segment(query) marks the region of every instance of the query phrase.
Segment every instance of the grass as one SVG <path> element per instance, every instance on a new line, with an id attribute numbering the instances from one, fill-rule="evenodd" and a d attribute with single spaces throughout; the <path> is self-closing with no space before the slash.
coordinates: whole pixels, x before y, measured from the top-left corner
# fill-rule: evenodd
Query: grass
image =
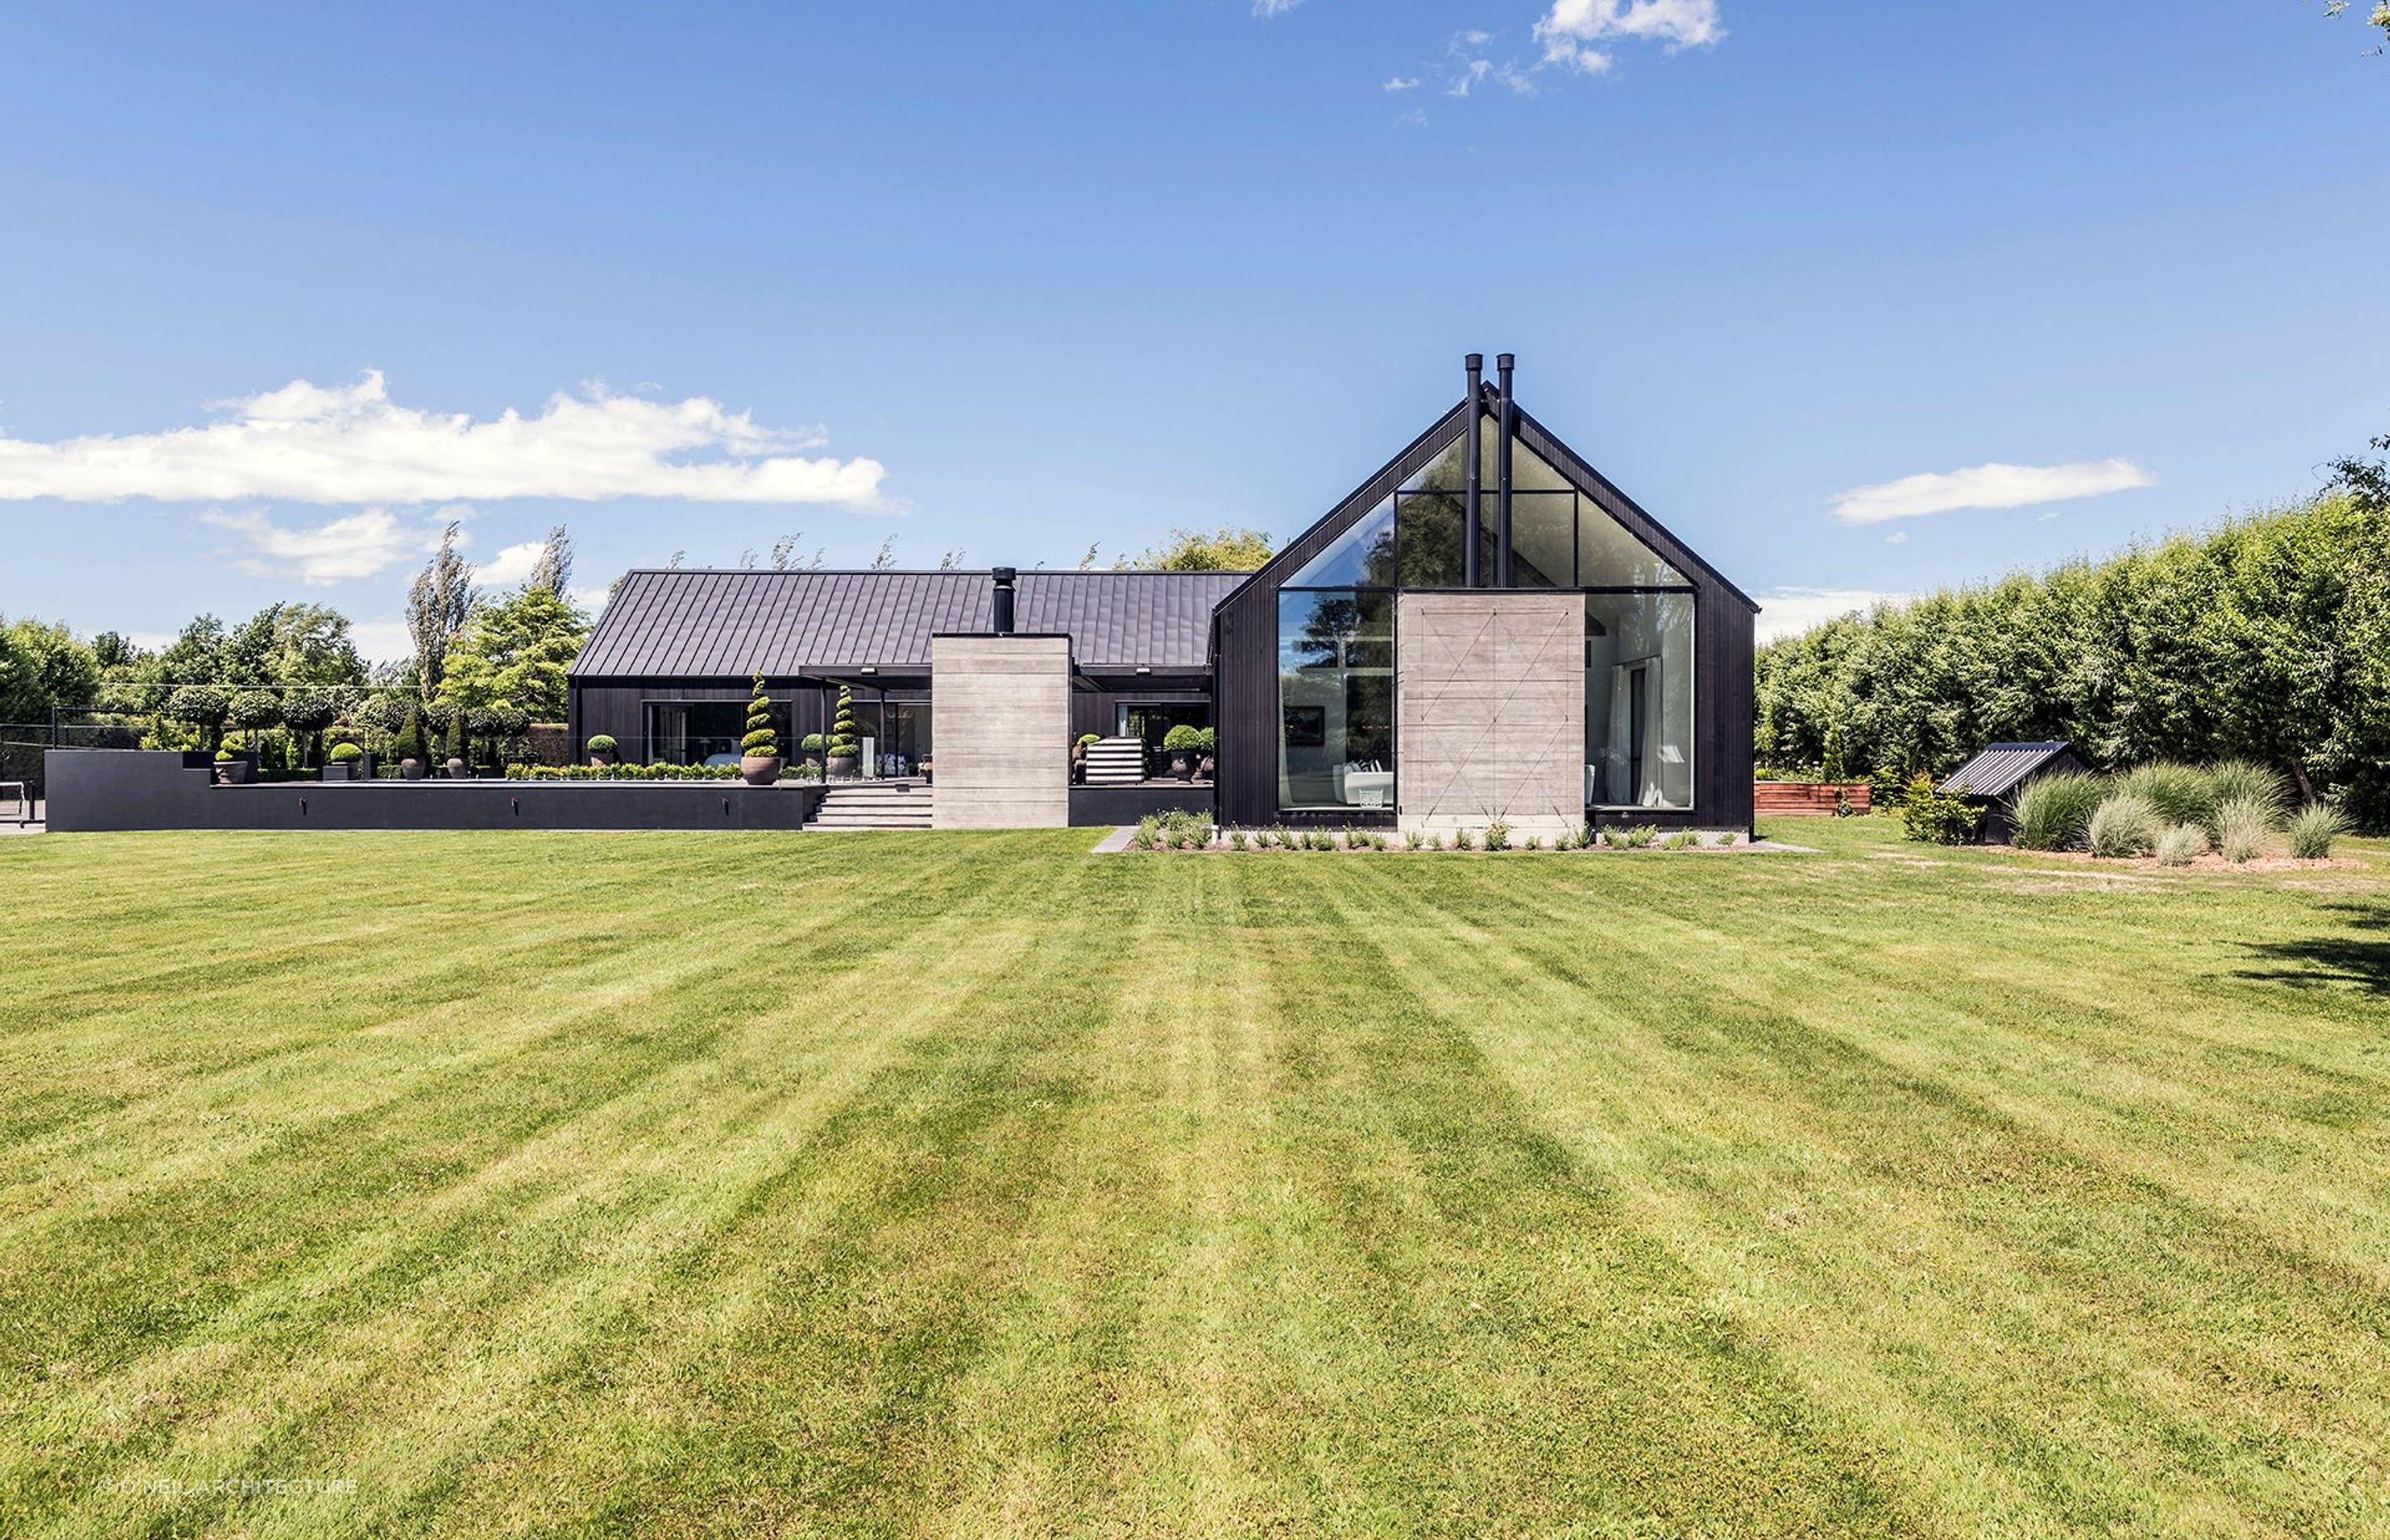
<path id="1" fill-rule="evenodd" d="M 2389 849 L 2348 840 L 2353 871 L 2131 871 L 1903 844 L 1890 818 L 1781 825 L 1815 855 L 1087 856 L 1091 836 L 50 836 L 0 845 L 0 1534 L 2365 1534 L 2390 1529 Z"/>

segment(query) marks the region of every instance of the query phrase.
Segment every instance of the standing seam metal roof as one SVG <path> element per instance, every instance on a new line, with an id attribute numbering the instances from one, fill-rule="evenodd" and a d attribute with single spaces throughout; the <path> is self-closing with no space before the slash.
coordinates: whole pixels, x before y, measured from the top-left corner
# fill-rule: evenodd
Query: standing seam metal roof
<path id="1" fill-rule="evenodd" d="M 743 677 L 754 672 L 783 675 L 861 666 L 928 669 L 933 634 L 985 632 L 991 624 L 993 581 L 988 571 L 803 571 L 643 570 L 631 572 L 616 586 L 588 642 L 569 671 L 573 677 Z M 1016 630 L 1028 634 L 1069 634 L 1079 667 L 1091 670 L 1202 671 L 1208 664 L 1210 620 L 1214 608 L 1243 581 L 1246 573 L 1108 571 L 1020 572 L 1016 584 Z"/>
<path id="2" fill-rule="evenodd" d="M 2006 794 L 2052 760 L 2071 752 L 2070 741 L 1992 743 L 1938 788 L 1940 794 L 1998 797 Z"/>

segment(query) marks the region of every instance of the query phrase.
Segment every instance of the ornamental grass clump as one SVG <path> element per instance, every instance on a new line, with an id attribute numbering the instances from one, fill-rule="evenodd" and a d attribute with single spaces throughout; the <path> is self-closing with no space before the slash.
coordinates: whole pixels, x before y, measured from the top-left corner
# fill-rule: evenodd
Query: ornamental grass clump
<path id="1" fill-rule="evenodd" d="M 2117 786 L 2121 792 L 2139 796 L 2156 810 L 2158 816 L 2168 826 L 2195 823 L 2206 828 L 2217 818 L 2217 795 L 2209 773 L 2197 766 L 2172 761 L 2155 761 L 2136 766 L 2120 777 Z"/>
<path id="2" fill-rule="evenodd" d="M 2335 839 L 2349 830 L 2349 821 L 2336 807 L 2319 803 L 2303 809 L 2291 819 L 2288 828 L 2289 851 L 2293 857 L 2303 860 L 2322 860 L 2330 858 Z"/>
<path id="3" fill-rule="evenodd" d="M 2187 866 L 2210 848 L 2207 832 L 2201 825 L 2180 824 L 2166 830 L 2159 839 L 2155 847 L 2155 858 L 2160 866 L 2173 867 Z"/>
<path id="4" fill-rule="evenodd" d="M 1484 849 L 1489 852 L 1507 852 L 1510 847 L 1511 826 L 1505 819 L 1496 818 L 1486 828 L 1484 838 Z"/>
<path id="5" fill-rule="evenodd" d="M 2278 806 L 2263 800 L 2237 798 L 2220 804 L 2215 814 L 2216 843 L 2228 861 L 2242 865 L 2260 855 L 2278 821 Z"/>
<path id="6" fill-rule="evenodd" d="M 2271 768 L 2245 759 L 2224 760 L 2209 768 L 2208 775 L 2219 812 L 2224 803 L 2238 802 L 2253 803 L 2265 810 L 2270 822 L 2278 822 L 2286 807 L 2288 789 L 2284 777 Z"/>
<path id="7" fill-rule="evenodd" d="M 2014 844 L 2026 850 L 2053 851 L 2081 848 L 2086 842 L 2092 815 L 2108 793 L 2108 786 L 2097 777 L 2081 774 L 2057 774 L 2033 780 L 2017 792 L 2013 805 Z"/>
<path id="8" fill-rule="evenodd" d="M 2151 854 L 2166 822 L 2152 802 L 2137 793 L 2118 789 L 2102 802 L 2091 816 L 2088 830 L 2088 848 L 2093 855 L 2105 858 L 2126 858 Z"/>

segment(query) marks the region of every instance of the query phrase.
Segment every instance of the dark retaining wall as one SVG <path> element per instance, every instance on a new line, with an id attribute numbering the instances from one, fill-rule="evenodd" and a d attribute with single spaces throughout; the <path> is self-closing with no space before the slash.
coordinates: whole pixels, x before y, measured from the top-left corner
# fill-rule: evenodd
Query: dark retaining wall
<path id="1" fill-rule="evenodd" d="M 1210 815 L 1214 809 L 1214 792 L 1210 785 L 1161 786 L 1145 785 L 1130 787 L 1099 787 L 1073 786 L 1070 790 L 1070 824 L 1074 828 L 1132 826 L 1147 815 L 1183 811 Z"/>
<path id="2" fill-rule="evenodd" d="M 797 830 L 822 794 L 818 786 L 793 784 L 754 789 L 739 782 L 560 782 L 443 781 L 299 782 L 217 787 L 205 759 L 173 752 L 54 750 L 45 753 L 50 832 L 163 829 L 473 829 L 510 828 L 587 830 L 718 828 Z"/>

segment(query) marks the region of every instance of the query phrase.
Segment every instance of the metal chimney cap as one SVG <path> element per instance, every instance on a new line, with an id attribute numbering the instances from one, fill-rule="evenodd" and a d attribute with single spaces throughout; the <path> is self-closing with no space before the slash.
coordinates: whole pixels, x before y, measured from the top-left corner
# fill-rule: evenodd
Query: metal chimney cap
<path id="1" fill-rule="evenodd" d="M 1018 570 L 1009 566 L 998 566 L 992 569 L 992 579 L 998 584 L 1010 584 L 1015 581 Z"/>
<path id="2" fill-rule="evenodd" d="M 1515 364 L 1514 354 L 1504 353 L 1497 355 L 1497 366 L 1498 370 L 1507 371 L 1511 370 Z"/>
<path id="3" fill-rule="evenodd" d="M 1482 353 L 1466 353 L 1464 361 L 1465 367 L 1472 371 L 1482 370 L 1484 361 Z"/>

